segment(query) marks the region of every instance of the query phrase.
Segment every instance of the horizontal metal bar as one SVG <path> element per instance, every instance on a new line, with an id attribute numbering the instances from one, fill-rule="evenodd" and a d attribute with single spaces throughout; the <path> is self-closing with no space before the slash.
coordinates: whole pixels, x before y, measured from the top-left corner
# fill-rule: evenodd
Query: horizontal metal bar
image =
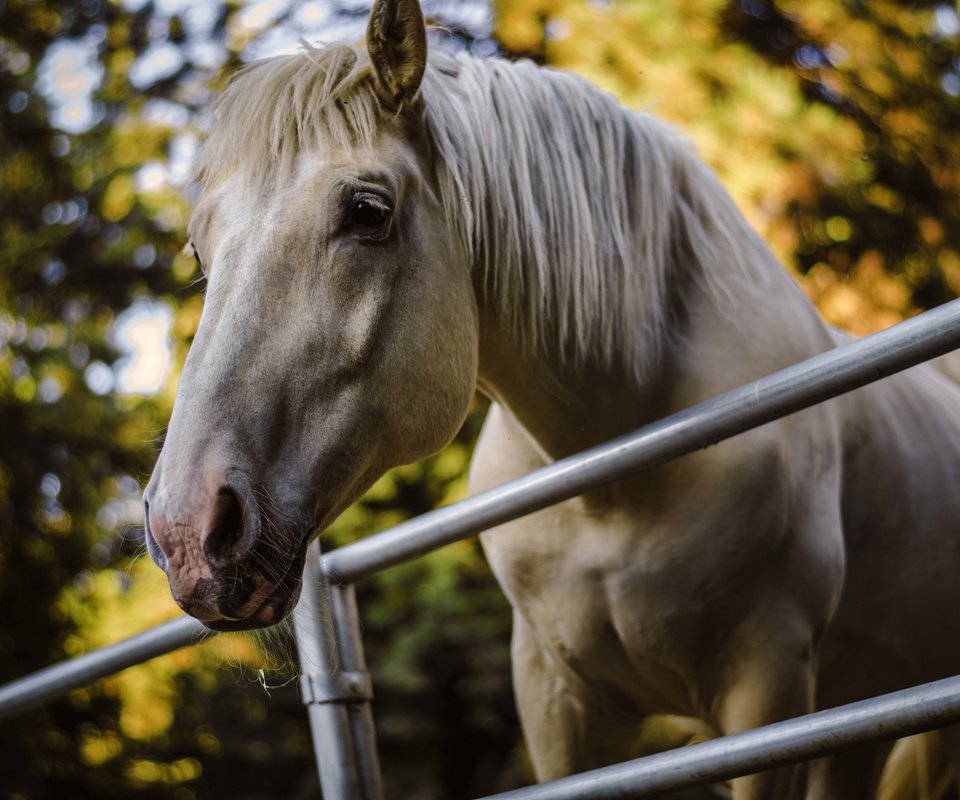
<path id="1" fill-rule="evenodd" d="M 422 515 L 389 530 L 324 554 L 323 567 L 333 580 L 349 583 L 407 560 L 614 481 L 643 468 L 654 466 L 828 399 L 947 352 L 960 346 L 960 300 L 955 300 L 888 329 L 827 352 L 665 418 L 617 439 L 554 463 L 521 478 L 455 504 Z"/>
<path id="2" fill-rule="evenodd" d="M 0 687 L 0 720 L 31 710 L 51 700 L 127 668 L 187 645 L 194 644 L 212 632 L 195 619 L 183 616 L 113 644 L 53 665 Z"/>
<path id="3" fill-rule="evenodd" d="M 857 746 L 893 739 L 960 722 L 960 676 L 931 683 L 754 729 L 749 731 L 533 786 L 494 795 L 481 800 L 620 800 L 638 798 L 750 774 L 831 754 Z"/>

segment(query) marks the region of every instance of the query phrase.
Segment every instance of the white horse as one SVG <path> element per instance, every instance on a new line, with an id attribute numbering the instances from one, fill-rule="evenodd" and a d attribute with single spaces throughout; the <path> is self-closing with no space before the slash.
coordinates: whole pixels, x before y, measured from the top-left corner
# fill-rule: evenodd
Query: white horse
<path id="1" fill-rule="evenodd" d="M 684 140 L 653 118 L 629 111 L 578 77 L 521 64 L 427 55 L 423 18 L 415 0 L 377 0 L 364 48 L 337 45 L 258 63 L 241 71 L 221 97 L 196 170 L 202 193 L 188 231 L 209 283 L 203 316 L 183 373 L 167 439 L 146 494 L 149 545 L 182 608 L 217 629 L 251 628 L 276 623 L 298 597 L 305 545 L 388 468 L 434 453 L 455 434 L 476 388 L 494 400 L 474 458 L 471 486 L 485 489 L 837 345 L 837 339 Z M 634 757 L 644 714 L 696 716 L 724 734 L 960 672 L 960 391 L 931 367 L 918 369 L 491 531 L 482 537 L 490 563 L 514 608 L 514 676 L 521 721 L 539 780 Z M 871 798 L 888 747 L 881 746 L 735 781 L 735 798 Z"/>

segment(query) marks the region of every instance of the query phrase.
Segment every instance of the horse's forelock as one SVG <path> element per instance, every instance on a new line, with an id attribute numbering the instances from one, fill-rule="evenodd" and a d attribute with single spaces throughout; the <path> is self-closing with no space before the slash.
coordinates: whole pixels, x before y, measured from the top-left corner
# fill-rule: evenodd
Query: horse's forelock
<path id="1" fill-rule="evenodd" d="M 345 149 L 356 147 L 371 147 L 376 139 L 379 117 L 378 101 L 373 90 L 370 61 L 364 49 L 342 43 L 318 48 L 304 45 L 304 51 L 296 55 L 275 57 L 246 66 L 235 75 L 213 105 L 210 129 L 199 150 L 194 164 L 193 179 L 204 189 L 239 170 L 255 181 L 260 180 L 270 171 L 289 169 L 297 153 L 305 149 L 323 146 Z"/>

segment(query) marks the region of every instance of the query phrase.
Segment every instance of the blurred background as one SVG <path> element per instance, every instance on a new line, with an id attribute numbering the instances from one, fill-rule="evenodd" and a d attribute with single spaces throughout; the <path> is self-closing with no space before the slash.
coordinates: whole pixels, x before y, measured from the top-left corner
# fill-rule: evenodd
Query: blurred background
<path id="1" fill-rule="evenodd" d="M 0 0 L 0 682 L 121 638 L 177 615 L 163 576 L 143 555 L 140 494 L 157 454 L 183 358 L 198 321 L 203 291 L 193 258 L 181 254 L 189 205 L 188 173 L 210 96 L 243 61 L 296 50 L 299 43 L 361 38 L 369 6 L 366 0 L 244 2 Z M 960 294 L 960 18 L 953 4 L 878 0 L 493 0 L 426 2 L 434 46 L 523 59 L 580 72 L 635 108 L 647 108 L 684 131 L 721 176 L 742 209 L 830 320 L 862 335 Z M 233 634 L 160 658 L 0 727 L 0 794 L 13 798 L 307 798 L 319 795 L 305 714 L 298 697 L 288 632 L 263 640 Z M 512 702 L 508 657 L 509 613 L 475 542 L 465 542 L 361 584 L 359 594 L 388 798 L 465 798 L 526 783 L 530 778 Z M 329 548 L 464 496 L 466 465 L 485 408 L 480 401 L 457 440 L 438 457 L 388 474 L 325 535 Z M 650 748 L 677 743 L 673 731 L 652 727 Z"/>

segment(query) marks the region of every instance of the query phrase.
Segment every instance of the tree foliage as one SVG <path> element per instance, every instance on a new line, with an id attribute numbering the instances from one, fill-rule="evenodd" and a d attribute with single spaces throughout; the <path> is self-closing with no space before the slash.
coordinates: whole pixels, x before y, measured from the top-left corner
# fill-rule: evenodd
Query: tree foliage
<path id="1" fill-rule="evenodd" d="M 152 396 L 123 391 L 124 322 L 147 309 L 170 309 L 173 364 L 181 363 L 199 317 L 202 296 L 192 260 L 181 253 L 188 206 L 178 177 L 194 145 L 208 95 L 239 64 L 291 39 L 359 37 L 367 9 L 354 3 L 215 3 L 0 0 L 0 608 L 0 680 L 7 681 L 176 615 L 161 573 L 140 557 L 139 488 L 148 476 L 172 399 L 176 370 Z M 831 320 L 863 333 L 940 302 L 960 290 L 960 229 L 956 224 L 960 175 L 960 21 L 953 6 L 940 3 L 838 0 L 684 0 L 670 4 L 633 0 L 495 0 L 492 33 L 479 4 L 428 3 L 428 12 L 447 29 L 436 41 L 577 70 L 636 108 L 649 107 L 691 136 L 747 214 Z M 307 727 L 281 633 L 266 651 L 245 637 L 226 636 L 141 666 L 0 727 L 0 784 L 14 797 L 308 797 L 318 793 Z M 360 596 L 388 797 L 457 798 L 486 793 L 528 780 L 509 690 L 509 613 L 474 544 L 468 541 L 361 584 Z M 326 536 L 331 547 L 464 495 L 466 466 L 483 411 L 482 404 L 448 451 L 385 476 Z M 93 90 L 92 114 L 63 101 L 55 81 L 77 90 L 87 80 Z M 672 743 L 673 732 L 650 729 L 651 746 Z"/>

